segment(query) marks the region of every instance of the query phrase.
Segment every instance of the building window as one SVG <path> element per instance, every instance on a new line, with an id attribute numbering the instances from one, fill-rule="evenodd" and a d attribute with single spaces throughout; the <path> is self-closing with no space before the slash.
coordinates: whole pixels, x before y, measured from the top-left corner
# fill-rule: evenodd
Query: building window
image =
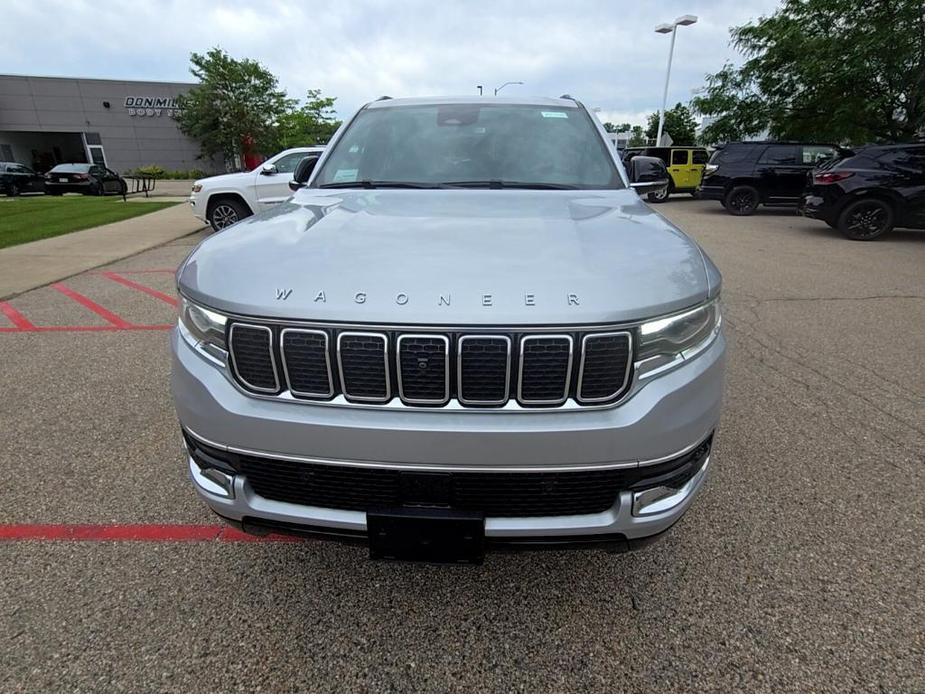
<path id="1" fill-rule="evenodd" d="M 99 133 L 86 132 L 85 137 L 87 145 L 101 145 L 101 138 Z"/>

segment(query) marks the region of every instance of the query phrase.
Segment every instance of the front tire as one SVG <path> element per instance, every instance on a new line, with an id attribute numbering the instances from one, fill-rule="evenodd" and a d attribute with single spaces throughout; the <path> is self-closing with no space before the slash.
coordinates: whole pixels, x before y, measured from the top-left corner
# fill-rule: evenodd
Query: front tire
<path id="1" fill-rule="evenodd" d="M 7 196 L 12 197 L 19 196 L 21 192 L 19 188 L 15 183 L 11 183 L 7 190 Z"/>
<path id="2" fill-rule="evenodd" d="M 671 193 L 671 186 L 670 184 L 661 190 L 656 192 L 647 193 L 647 201 L 654 203 L 661 203 L 667 201 Z"/>
<path id="3" fill-rule="evenodd" d="M 760 196 L 758 190 L 751 186 L 744 185 L 740 185 L 732 188 L 727 194 L 724 201 L 726 210 L 731 214 L 735 216 L 747 216 L 753 214 L 757 208 L 760 201 Z"/>
<path id="4" fill-rule="evenodd" d="M 237 200 L 231 199 L 223 199 L 211 204 L 207 214 L 207 218 L 211 226 L 214 231 L 220 231 L 245 218 L 251 216 L 251 212 L 247 209 L 245 205 Z"/>
<path id="5" fill-rule="evenodd" d="M 863 241 L 873 240 L 889 232 L 893 227 L 895 220 L 895 214 L 891 205 L 886 201 L 874 198 L 868 198 L 855 201 L 847 205 L 839 216 L 837 226 L 838 230 L 849 239 Z"/>

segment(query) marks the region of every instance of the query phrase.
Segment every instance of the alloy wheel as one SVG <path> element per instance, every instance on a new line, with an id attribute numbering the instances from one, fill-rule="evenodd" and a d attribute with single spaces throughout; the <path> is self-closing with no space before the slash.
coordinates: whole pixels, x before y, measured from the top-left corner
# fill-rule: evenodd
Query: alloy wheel
<path id="1" fill-rule="evenodd" d="M 858 205 L 851 211 L 846 220 L 846 227 L 857 237 L 869 237 L 879 235 L 887 224 L 889 220 L 888 210 L 880 203 L 871 201 L 865 204 Z"/>
<path id="2" fill-rule="evenodd" d="M 744 213 L 751 212 L 755 207 L 755 197 L 752 191 L 738 191 L 731 195 L 727 203 L 727 207 L 737 212 Z"/>
<path id="3" fill-rule="evenodd" d="M 237 212 L 232 206 L 225 204 L 218 204 L 214 209 L 212 215 L 212 225 L 217 230 L 223 229 L 237 222 L 238 218 Z"/>

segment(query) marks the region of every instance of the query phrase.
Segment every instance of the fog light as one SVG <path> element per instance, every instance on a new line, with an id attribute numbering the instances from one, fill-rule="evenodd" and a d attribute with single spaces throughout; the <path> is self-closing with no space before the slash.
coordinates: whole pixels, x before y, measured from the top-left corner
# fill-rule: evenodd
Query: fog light
<path id="1" fill-rule="evenodd" d="M 234 498 L 234 476 L 212 467 L 200 467 L 191 456 L 189 459 L 189 465 L 191 476 L 196 484 L 206 492 L 218 496 L 229 499 Z"/>
<path id="2" fill-rule="evenodd" d="M 709 462 L 709 456 L 694 476 L 682 485 L 678 486 L 658 486 L 633 493 L 632 510 L 632 516 L 646 516 L 666 512 L 677 506 L 687 499 L 706 472 Z"/>

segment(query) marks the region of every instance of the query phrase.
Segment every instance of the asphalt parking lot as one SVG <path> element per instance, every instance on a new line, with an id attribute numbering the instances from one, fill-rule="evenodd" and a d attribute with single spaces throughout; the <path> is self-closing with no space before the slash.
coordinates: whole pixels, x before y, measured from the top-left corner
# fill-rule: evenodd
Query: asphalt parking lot
<path id="1" fill-rule="evenodd" d="M 482 568 L 370 563 L 363 548 L 316 542 L 250 542 L 221 532 L 188 483 L 169 394 L 167 327 L 174 319 L 172 271 L 199 238 L 193 236 L 0 303 L 0 430 L 0 522 L 25 538 L 0 544 L 0 691 L 353 691 L 357 690 L 584 691 L 594 690 L 925 691 L 925 358 L 925 233 L 897 231 L 875 243 L 849 242 L 823 224 L 769 209 L 745 219 L 727 216 L 717 204 L 680 197 L 656 208 L 699 240 L 725 274 L 724 307 L 730 347 L 726 407 L 707 489 L 681 523 L 661 542 L 637 553 L 551 552 L 490 555 Z M 49 524 L 92 524 L 114 528 L 108 542 L 41 540 Z M 188 529 L 132 535 L 134 526 Z"/>

